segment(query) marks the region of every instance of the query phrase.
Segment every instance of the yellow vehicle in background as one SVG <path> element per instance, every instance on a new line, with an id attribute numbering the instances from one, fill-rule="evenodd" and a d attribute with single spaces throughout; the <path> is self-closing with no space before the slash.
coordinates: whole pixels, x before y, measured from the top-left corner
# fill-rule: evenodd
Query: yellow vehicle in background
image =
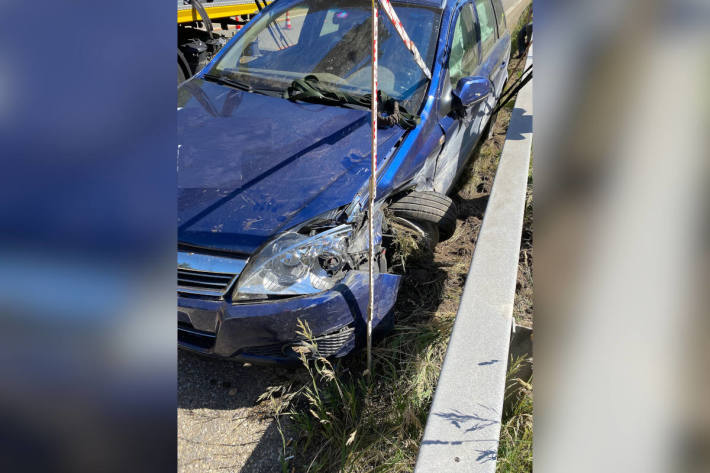
<path id="1" fill-rule="evenodd" d="M 232 35 L 228 33 L 229 26 L 233 25 L 238 29 L 247 22 L 268 3 L 264 0 L 178 0 L 177 9 L 178 39 L 178 84 L 190 77 L 204 67 L 225 44 Z M 218 32 L 212 25 L 219 24 L 221 28 Z"/>

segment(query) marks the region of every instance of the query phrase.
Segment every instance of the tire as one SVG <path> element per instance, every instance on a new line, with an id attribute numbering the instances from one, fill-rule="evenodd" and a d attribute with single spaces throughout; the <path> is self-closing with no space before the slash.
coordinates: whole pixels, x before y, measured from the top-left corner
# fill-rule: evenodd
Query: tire
<path id="1" fill-rule="evenodd" d="M 416 221 L 432 223 L 437 225 L 439 230 L 439 237 L 442 241 L 448 239 L 455 232 L 457 211 L 454 202 L 448 197 L 442 194 L 431 191 L 423 191 L 419 192 L 413 192 L 390 204 L 389 208 L 395 216 Z"/>

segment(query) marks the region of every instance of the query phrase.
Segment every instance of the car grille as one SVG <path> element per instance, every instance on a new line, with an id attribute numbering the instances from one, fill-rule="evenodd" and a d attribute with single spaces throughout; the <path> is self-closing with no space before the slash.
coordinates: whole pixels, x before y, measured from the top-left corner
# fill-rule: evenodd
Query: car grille
<path id="1" fill-rule="evenodd" d="M 354 332 L 354 327 L 348 326 L 335 332 L 314 338 L 317 348 L 317 353 L 310 353 L 309 358 L 317 355 L 325 357 L 334 355 L 340 351 L 343 347 L 351 338 Z M 302 343 L 298 342 L 291 342 L 279 343 L 247 348 L 242 351 L 243 354 L 261 357 L 278 358 L 292 358 L 298 355 L 293 349 Z"/>
<path id="2" fill-rule="evenodd" d="M 211 272 L 207 271 L 201 271 L 178 268 L 178 288 L 186 289 L 190 292 L 195 292 L 204 293 L 208 295 L 223 295 L 237 274 Z"/>
<path id="3" fill-rule="evenodd" d="M 178 250 L 178 266 L 177 273 L 178 293 L 185 295 L 192 295 L 205 296 L 217 299 L 222 298 L 232 285 L 237 276 L 241 273 L 246 264 L 246 259 L 219 255 L 197 253 Z"/>
<path id="4" fill-rule="evenodd" d="M 354 327 L 344 327 L 344 328 L 336 332 L 316 338 L 314 340 L 317 346 L 318 354 L 322 356 L 330 356 L 336 354 L 349 340 L 354 332 Z"/>

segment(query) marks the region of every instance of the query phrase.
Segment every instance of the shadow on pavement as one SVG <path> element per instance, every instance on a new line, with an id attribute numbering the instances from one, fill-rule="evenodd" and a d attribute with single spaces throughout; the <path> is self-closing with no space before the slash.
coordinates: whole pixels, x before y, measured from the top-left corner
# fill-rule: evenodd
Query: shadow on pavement
<path id="1" fill-rule="evenodd" d="M 240 362 L 204 357 L 178 349 L 178 471 L 239 471 L 245 473 L 255 473 L 279 471 L 279 457 L 282 447 L 282 440 L 275 421 L 268 414 L 265 408 L 256 403 L 258 397 L 270 386 L 290 380 L 297 376 L 298 371 L 279 367 L 254 365 L 246 366 Z"/>

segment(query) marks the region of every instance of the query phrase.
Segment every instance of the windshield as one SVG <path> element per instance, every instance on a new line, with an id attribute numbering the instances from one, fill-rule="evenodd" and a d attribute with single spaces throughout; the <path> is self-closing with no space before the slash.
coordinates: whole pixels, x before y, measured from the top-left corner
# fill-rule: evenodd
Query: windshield
<path id="1" fill-rule="evenodd" d="M 307 75 L 316 75 L 319 81 L 353 94 L 371 93 L 371 11 L 369 2 L 348 0 L 304 0 L 285 9 L 276 5 L 249 26 L 241 38 L 230 47 L 210 71 L 210 75 L 226 75 L 257 89 L 285 91 L 294 80 L 302 79 Z M 425 92 L 428 81 L 388 20 L 381 14 L 379 22 L 379 47 L 378 88 L 412 111 L 418 110 Z M 417 47 L 423 59 L 432 68 L 441 14 L 436 10 L 419 6 L 395 4 L 395 9 L 408 34 Z"/>

